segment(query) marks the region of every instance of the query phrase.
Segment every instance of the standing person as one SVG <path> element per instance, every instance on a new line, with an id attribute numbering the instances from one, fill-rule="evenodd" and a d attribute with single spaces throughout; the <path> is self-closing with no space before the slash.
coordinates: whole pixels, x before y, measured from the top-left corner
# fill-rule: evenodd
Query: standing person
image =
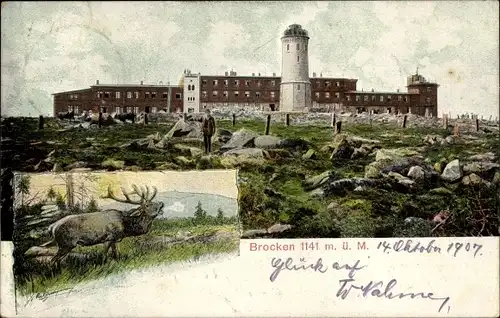
<path id="1" fill-rule="evenodd" d="M 204 141 L 205 153 L 207 154 L 211 152 L 211 139 L 213 135 L 215 132 L 216 127 L 215 123 L 215 119 L 211 116 L 210 111 L 211 110 L 207 109 L 205 111 L 206 114 L 202 121 L 202 128 L 204 137 Z"/>

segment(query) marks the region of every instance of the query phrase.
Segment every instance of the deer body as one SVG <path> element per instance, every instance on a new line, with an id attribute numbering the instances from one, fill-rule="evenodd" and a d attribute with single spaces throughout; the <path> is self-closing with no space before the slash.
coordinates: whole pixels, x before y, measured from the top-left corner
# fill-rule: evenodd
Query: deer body
<path id="1" fill-rule="evenodd" d="M 138 204 L 139 207 L 128 211 L 112 210 L 107 210 L 100 212 L 73 215 L 69 215 L 61 219 L 50 225 L 48 229 L 52 236 L 52 240 L 42 245 L 42 247 L 57 243 L 57 252 L 52 261 L 59 261 L 78 245 L 83 246 L 90 246 L 100 244 L 104 244 L 104 251 L 106 256 L 111 247 L 114 256 L 117 257 L 116 243 L 127 237 L 143 235 L 149 232 L 153 221 L 160 213 L 164 205 L 163 202 L 151 202 L 156 194 L 156 188 L 152 197 L 149 197 L 149 192 L 147 189 L 145 193 L 140 194 L 137 186 L 134 192 L 142 197 L 139 201 L 130 199 L 129 194 L 125 193 L 126 200 L 119 199 L 113 195 L 109 188 L 107 197 L 123 203 Z"/>

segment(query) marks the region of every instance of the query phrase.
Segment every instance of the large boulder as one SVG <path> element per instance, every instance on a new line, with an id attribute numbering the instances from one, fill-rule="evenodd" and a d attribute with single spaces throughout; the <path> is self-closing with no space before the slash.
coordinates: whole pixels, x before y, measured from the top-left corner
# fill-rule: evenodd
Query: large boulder
<path id="1" fill-rule="evenodd" d="M 222 145 L 220 149 L 224 151 L 224 150 L 228 150 L 238 148 L 250 147 L 249 146 L 253 147 L 253 140 L 260 136 L 257 133 L 250 130 L 246 129 L 243 128 L 235 132 L 231 137 L 231 138 L 226 144 Z"/>
<path id="2" fill-rule="evenodd" d="M 447 164 L 442 174 L 441 173 L 441 178 L 445 181 L 450 182 L 454 182 L 458 180 L 462 177 L 462 171 L 460 165 L 460 163 L 458 159 L 456 159 Z"/>
<path id="3" fill-rule="evenodd" d="M 330 171 L 326 171 L 322 173 L 322 174 L 311 177 L 305 180 L 304 183 L 305 187 L 310 190 L 315 189 L 321 186 L 330 180 Z"/>
<path id="4" fill-rule="evenodd" d="M 463 171 L 466 173 L 476 173 L 487 172 L 493 169 L 499 168 L 500 166 L 499 164 L 490 162 L 474 162 L 467 164 L 463 167 Z"/>
<path id="5" fill-rule="evenodd" d="M 474 161 L 486 162 L 489 161 L 495 161 L 496 157 L 494 153 L 490 152 L 488 152 L 486 153 L 473 155 L 469 157 L 469 160 Z"/>
<path id="6" fill-rule="evenodd" d="M 386 181 L 379 179 L 355 178 L 351 178 L 349 179 L 342 179 L 333 181 L 325 185 L 325 195 L 339 194 L 343 194 L 348 191 L 352 191 L 358 187 L 371 188 L 375 187 L 386 188 L 388 185 Z"/>
<path id="7" fill-rule="evenodd" d="M 231 131 L 225 129 L 219 128 L 217 130 L 217 137 L 220 143 L 224 144 L 230 140 L 232 136 L 233 135 Z"/>
<path id="8" fill-rule="evenodd" d="M 397 148 L 393 149 L 381 149 L 377 150 L 375 157 L 376 162 L 377 161 L 388 160 L 397 160 L 406 157 L 418 156 L 420 154 L 416 151 L 408 148 Z"/>
<path id="9" fill-rule="evenodd" d="M 332 153 L 330 157 L 331 160 L 346 159 L 350 159 L 353 153 L 354 153 L 355 145 L 350 142 L 349 141 L 346 135 L 337 135 L 335 142 L 336 144 L 335 148 Z"/>
<path id="10" fill-rule="evenodd" d="M 264 158 L 264 152 L 262 149 L 256 148 L 244 148 L 242 149 L 233 149 L 223 153 L 223 157 L 235 156 L 239 157 L 254 158 Z"/>
<path id="11" fill-rule="evenodd" d="M 179 137 L 196 138 L 203 138 L 203 135 L 201 127 L 201 123 L 197 121 L 185 121 L 181 119 L 176 122 L 176 123 L 165 136 L 165 138 Z"/>
<path id="12" fill-rule="evenodd" d="M 275 136 L 266 135 L 262 136 L 256 137 L 254 141 L 255 147 L 263 149 L 273 149 L 278 148 L 281 146 L 282 140 L 281 138 Z"/>

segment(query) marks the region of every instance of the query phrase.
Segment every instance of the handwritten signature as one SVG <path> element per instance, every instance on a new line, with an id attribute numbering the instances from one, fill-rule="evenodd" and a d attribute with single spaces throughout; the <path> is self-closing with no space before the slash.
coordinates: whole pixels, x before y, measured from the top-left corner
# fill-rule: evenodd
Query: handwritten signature
<path id="1" fill-rule="evenodd" d="M 364 298 L 371 296 L 382 298 L 393 299 L 397 298 L 402 299 L 409 296 L 412 299 L 419 297 L 424 299 L 428 299 L 438 301 L 442 301 L 441 305 L 438 310 L 439 313 L 450 300 L 450 297 L 435 297 L 432 292 L 404 293 L 398 293 L 394 294 L 390 291 L 397 285 L 397 279 L 391 279 L 386 285 L 383 291 L 381 290 L 385 283 L 382 281 L 375 282 L 371 281 L 366 285 L 354 285 L 355 279 L 349 278 L 347 279 L 338 280 L 341 286 L 337 292 L 336 296 L 345 299 L 353 288 L 361 291 Z M 448 312 L 450 308 L 448 305 Z"/>
<path id="2" fill-rule="evenodd" d="M 29 302 L 30 302 L 34 299 L 38 299 L 44 302 L 45 301 L 49 298 L 49 296 L 65 294 L 69 294 L 73 289 L 71 288 L 67 288 L 65 289 L 59 290 L 51 292 L 47 292 L 37 293 L 34 294 L 30 297 Z"/>
<path id="3" fill-rule="evenodd" d="M 410 292 L 404 293 L 395 293 L 391 291 L 397 284 L 397 279 L 392 279 L 384 286 L 384 281 L 371 281 L 365 285 L 360 285 L 353 283 L 356 282 L 354 277 L 357 272 L 368 265 L 361 265 L 361 261 L 357 260 L 351 264 L 341 264 L 334 262 L 330 267 L 324 264 L 322 258 L 318 258 L 315 262 L 307 263 L 304 258 L 301 258 L 298 263 L 292 258 L 288 258 L 284 260 L 280 258 L 272 258 L 271 265 L 273 270 L 269 278 L 271 282 L 275 282 L 279 275 L 283 271 L 313 271 L 323 274 L 327 272 L 330 268 L 334 270 L 347 270 L 348 278 L 339 280 L 340 286 L 336 294 L 337 298 L 345 299 L 352 290 L 359 290 L 363 298 L 371 296 L 381 298 L 393 299 L 397 298 L 401 299 L 406 298 L 414 299 L 419 298 L 442 302 L 437 312 L 441 312 L 445 305 L 450 302 L 450 297 L 437 297 L 431 292 L 422 292 L 414 293 Z M 448 306 L 448 311 L 450 310 L 450 306 Z"/>

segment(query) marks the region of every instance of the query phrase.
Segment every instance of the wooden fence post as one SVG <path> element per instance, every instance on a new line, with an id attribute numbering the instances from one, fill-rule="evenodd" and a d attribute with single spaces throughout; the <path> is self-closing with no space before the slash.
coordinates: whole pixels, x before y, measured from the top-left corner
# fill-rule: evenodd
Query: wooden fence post
<path id="1" fill-rule="evenodd" d="M 336 123 L 336 134 L 340 134 L 341 132 L 341 130 L 342 122 L 340 121 Z"/>
<path id="2" fill-rule="evenodd" d="M 334 128 L 335 130 L 336 124 L 336 114 L 334 113 L 332 113 L 332 117 L 331 124 L 332 128 Z"/>
<path id="3" fill-rule="evenodd" d="M 98 121 L 98 127 L 101 128 L 102 124 L 102 112 L 99 112 Z"/>
<path id="4" fill-rule="evenodd" d="M 270 114 L 268 115 L 267 116 L 265 131 L 265 135 L 268 135 L 269 133 L 271 121 L 271 116 Z"/>
<path id="5" fill-rule="evenodd" d="M 148 115 L 146 112 L 144 115 L 144 124 L 147 125 L 148 125 L 149 119 L 148 120 Z"/>
<path id="6" fill-rule="evenodd" d="M 447 129 L 448 127 L 448 116 L 446 115 L 444 115 L 443 120 L 444 129 Z"/>
<path id="7" fill-rule="evenodd" d="M 232 126 L 234 127 L 236 123 L 236 116 L 234 112 L 232 115 Z"/>
<path id="8" fill-rule="evenodd" d="M 476 132 L 479 132 L 479 120 L 476 116 L 475 123 L 476 121 Z"/>
<path id="9" fill-rule="evenodd" d="M 39 130 L 43 130 L 44 128 L 44 120 L 43 115 L 40 115 L 39 117 L 38 128 Z"/>
<path id="10" fill-rule="evenodd" d="M 290 124 L 290 115 L 288 112 L 286 115 L 286 126 L 289 126 Z"/>
<path id="11" fill-rule="evenodd" d="M 406 128 L 407 120 L 407 115 L 404 115 L 403 122 L 403 128 Z"/>

